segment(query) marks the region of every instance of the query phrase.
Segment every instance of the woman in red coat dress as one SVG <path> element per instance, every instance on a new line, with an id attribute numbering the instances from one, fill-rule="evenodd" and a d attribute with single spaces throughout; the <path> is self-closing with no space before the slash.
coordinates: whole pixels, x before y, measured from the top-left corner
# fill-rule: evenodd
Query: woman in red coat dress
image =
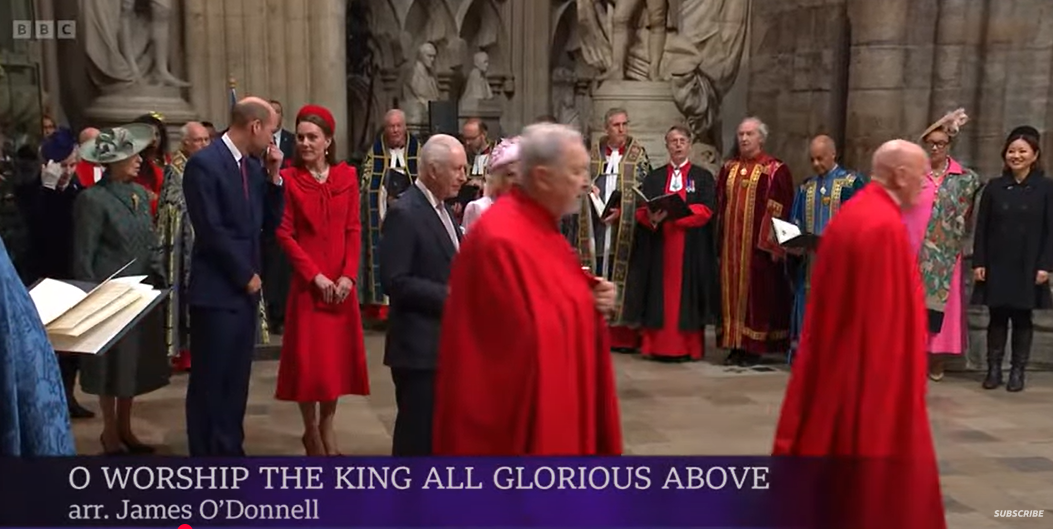
<path id="1" fill-rule="evenodd" d="M 302 438 L 307 455 L 338 455 L 333 425 L 338 398 L 343 395 L 368 395 L 369 388 L 364 341 L 355 285 L 359 262 L 361 233 L 358 178 L 355 169 L 343 163 L 336 163 L 332 147 L 335 122 L 329 111 L 319 106 L 307 105 L 296 116 L 296 147 L 293 165 L 281 171 L 286 198 L 282 222 L 276 234 L 279 243 L 288 256 L 294 270 L 287 303 L 287 314 L 278 375 L 276 399 L 299 402 L 305 430 Z"/>

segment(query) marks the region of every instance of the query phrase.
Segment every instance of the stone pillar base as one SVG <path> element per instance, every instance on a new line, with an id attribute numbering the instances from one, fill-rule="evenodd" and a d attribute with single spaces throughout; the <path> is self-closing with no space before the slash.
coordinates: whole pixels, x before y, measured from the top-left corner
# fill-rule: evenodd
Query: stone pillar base
<path id="1" fill-rule="evenodd" d="M 136 85 L 120 91 L 102 95 L 94 100 L 85 112 L 85 116 L 93 126 L 99 127 L 116 126 L 128 123 L 144 114 L 155 112 L 161 115 L 166 125 L 170 146 L 177 146 L 179 139 L 179 130 L 184 124 L 197 118 L 196 114 L 189 104 L 179 94 L 179 90 L 167 87 Z M 218 128 L 224 128 L 223 124 L 216 123 Z"/>
<path id="2" fill-rule="evenodd" d="M 672 125 L 683 122 L 682 116 L 675 104 L 670 83 L 649 81 L 606 81 L 592 91 L 592 108 L 589 130 L 593 142 L 605 133 L 604 115 L 610 108 L 619 107 L 626 109 L 629 115 L 630 135 L 646 149 L 653 167 L 658 167 L 668 162 L 668 155 L 665 147 L 664 136 Z"/>

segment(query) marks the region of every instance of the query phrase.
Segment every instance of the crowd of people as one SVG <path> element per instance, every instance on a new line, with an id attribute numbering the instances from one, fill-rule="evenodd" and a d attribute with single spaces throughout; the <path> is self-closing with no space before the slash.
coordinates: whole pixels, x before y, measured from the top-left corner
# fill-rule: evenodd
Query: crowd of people
<path id="1" fill-rule="evenodd" d="M 1032 338 L 1031 310 L 1053 307 L 1048 282 L 1053 263 L 1053 186 L 1041 170 L 1038 130 L 1019 126 L 1005 139 L 1003 173 L 986 185 L 950 153 L 967 116 L 960 110 L 945 115 L 912 142 L 894 141 L 877 150 L 870 179 L 838 165 L 835 141 L 823 134 L 810 141 L 812 175 L 796 186 L 787 165 L 764 150 L 769 128 L 756 117 L 741 121 L 734 150 L 716 175 L 689 160 L 693 140 L 687 128 L 673 124 L 664 137 L 669 162 L 655 169 L 643 145 L 631 136 L 628 111 L 615 107 L 604 115 L 605 133 L 590 143 L 578 132 L 543 118 L 517 136 L 494 141 L 484 120 L 467 119 L 460 139 L 436 133 L 425 140 L 408 131 L 404 112 L 392 109 L 361 167 L 336 160 L 336 120 L 326 108 L 307 104 L 296 113 L 293 132 L 284 129 L 281 103 L 252 97 L 233 104 L 226 131 L 195 121 L 182 127 L 179 148 L 169 151 L 163 117 L 151 114 L 119 127 L 72 132 L 52 123 L 39 148 L 2 179 L 2 238 L 22 288 L 4 287 L 5 315 L 25 305 L 25 287 L 44 277 L 99 281 L 115 273 L 149 276 L 151 284 L 171 289 L 168 303 L 102 356 L 58 355 L 69 417 L 93 417 L 72 395 L 78 371 L 83 392 L 98 396 L 104 428 L 99 442 L 107 455 L 152 453 L 131 429 L 134 398 L 167 385 L 173 370 L 190 370 L 185 409 L 190 455 L 243 456 L 243 425 L 254 347 L 269 329 L 283 334 L 276 398 L 298 403 L 303 420 L 303 446 L 307 455 L 339 455 L 333 424 L 340 396 L 370 394 L 362 320 L 386 323 L 384 362 L 392 372 L 397 408 L 392 455 L 469 454 L 620 454 L 621 431 L 610 351 L 639 354 L 646 359 L 676 363 L 704 358 L 706 326 L 714 325 L 728 364 L 751 367 L 772 353 L 796 359 L 775 452 L 803 455 L 910 453 L 934 464 L 924 403 L 924 378 L 942 379 L 944 358 L 966 348 L 965 310 L 970 302 L 990 307 L 986 387 L 1022 391 Z M 883 398 L 857 387 L 854 394 L 816 396 L 818 381 L 862 371 L 889 371 L 889 386 L 903 401 L 904 419 L 874 425 L 880 435 L 925 425 L 908 445 L 854 444 L 826 431 L 848 428 L 829 406 Z M 775 218 L 819 237 L 818 249 L 787 248 L 775 236 Z M 971 299 L 965 290 L 963 257 L 971 230 L 974 246 Z M 889 320 L 877 327 L 904 332 L 862 331 L 866 317 Z M 1001 373 L 1012 324 L 1009 380 Z M 44 333 L 39 323 L 21 321 L 28 335 Z"/>

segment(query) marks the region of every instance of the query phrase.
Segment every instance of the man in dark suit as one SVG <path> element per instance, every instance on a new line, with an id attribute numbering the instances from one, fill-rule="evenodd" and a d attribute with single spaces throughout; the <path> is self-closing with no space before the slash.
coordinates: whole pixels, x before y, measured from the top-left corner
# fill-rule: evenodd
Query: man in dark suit
<path id="1" fill-rule="evenodd" d="M 278 146 L 284 156 L 283 161 L 283 167 L 290 166 L 293 160 L 296 138 L 294 133 L 284 128 L 284 116 L 282 103 L 275 99 L 271 99 L 269 103 L 277 114 L 278 128 L 273 134 L 273 143 Z"/>
<path id="2" fill-rule="evenodd" d="M 279 219 L 283 200 L 279 170 L 283 159 L 280 150 L 272 144 L 273 132 L 279 128 L 277 116 L 266 100 L 250 97 L 239 102 L 232 108 L 230 126 L 220 139 L 192 156 L 184 169 L 184 192 L 187 209 L 196 237 L 192 255 L 188 296 L 191 325 L 191 352 L 194 362 L 187 390 L 186 417 L 190 456 L 243 456 L 243 426 L 255 340 L 256 322 L 261 285 L 260 230 L 273 230 Z"/>
<path id="3" fill-rule="evenodd" d="M 266 315 L 270 333 L 280 335 L 284 333 L 285 308 L 292 275 L 292 268 L 287 257 L 277 241 L 275 231 L 276 225 L 273 229 L 265 230 L 263 234 L 262 259 L 262 278 L 267 287 L 263 292 Z M 283 128 L 283 106 L 280 101 L 273 99 L 268 102 L 277 114 L 278 122 L 278 130 L 273 133 L 273 142 L 283 153 L 283 167 L 289 167 L 294 160 L 295 146 L 295 134 Z"/>
<path id="4" fill-rule="evenodd" d="M 458 140 L 449 135 L 434 135 L 421 147 L 419 177 L 388 211 L 382 226 L 379 249 L 381 282 L 390 302 L 384 362 L 391 369 L 398 409 L 394 431 L 392 454 L 396 456 L 427 455 L 431 454 L 434 383 L 442 312 L 448 290 L 447 285 L 451 264 L 460 244 L 461 232 L 453 222 L 453 213 L 443 201 L 456 196 L 466 179 L 467 160 L 465 150 Z"/>

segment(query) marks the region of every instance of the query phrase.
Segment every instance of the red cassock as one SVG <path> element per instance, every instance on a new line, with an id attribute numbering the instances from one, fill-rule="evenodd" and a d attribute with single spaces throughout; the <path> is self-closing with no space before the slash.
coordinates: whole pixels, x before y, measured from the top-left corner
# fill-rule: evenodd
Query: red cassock
<path id="1" fill-rule="evenodd" d="M 518 189 L 499 199 L 475 225 L 461 246 L 450 275 L 450 293 L 443 312 L 435 396 L 433 450 L 436 455 L 616 455 L 622 452 L 621 426 L 612 364 L 605 322 L 595 308 L 590 281 L 552 215 Z"/>
<path id="2" fill-rule="evenodd" d="M 141 185 L 147 190 L 150 197 L 151 214 L 156 217 L 159 196 L 163 187 L 164 175 L 163 171 L 155 162 L 145 159 L 142 163 L 149 166 L 149 172 L 147 177 L 143 177 L 142 172 L 136 177 L 135 181 Z"/>
<path id="3" fill-rule="evenodd" d="M 691 215 L 673 221 L 660 224 L 663 241 L 662 250 L 662 303 L 663 325 L 659 329 L 643 327 L 641 353 L 646 356 L 701 359 L 704 353 L 704 330 L 685 331 L 680 328 L 682 303 L 684 258 L 686 235 L 685 230 L 704 226 L 711 219 L 712 211 L 703 204 L 690 204 Z M 647 229 L 656 230 L 651 225 L 647 206 L 636 209 L 637 224 Z M 667 175 L 663 194 L 672 193 L 671 186 L 674 174 L 672 165 L 667 165 Z M 683 200 L 687 200 L 687 185 L 683 183 L 677 192 Z M 691 164 L 685 164 L 681 169 L 682 179 L 686 182 Z"/>
<path id="4" fill-rule="evenodd" d="M 92 186 L 96 183 L 95 174 L 95 169 L 99 165 L 83 160 L 79 160 L 75 168 L 75 172 L 78 180 L 82 187 L 86 189 Z"/>
<path id="5" fill-rule="evenodd" d="M 812 456 L 853 458 L 855 470 L 837 473 L 838 483 L 826 483 L 835 491 L 828 504 L 839 505 L 837 526 L 856 529 L 939 529 L 946 528 L 937 465 L 926 406 L 927 374 L 926 342 L 927 334 L 926 314 L 917 265 L 898 207 L 883 188 L 872 183 L 842 208 L 825 230 L 816 261 L 800 347 L 796 357 L 775 438 L 774 455 Z"/>
<path id="6" fill-rule="evenodd" d="M 281 224 L 276 233 L 277 240 L 288 256 L 294 270 L 290 285 L 276 393 L 276 399 L 301 402 L 332 401 L 343 395 L 369 395 L 369 385 L 363 333 L 356 292 L 352 291 L 342 304 L 325 304 L 313 282 L 319 273 L 336 283 L 341 276 L 356 280 L 358 270 L 361 235 L 358 180 L 355 169 L 342 163 L 330 167 L 327 182 L 319 183 L 307 170 L 290 167 L 281 171 L 286 199 Z"/>

